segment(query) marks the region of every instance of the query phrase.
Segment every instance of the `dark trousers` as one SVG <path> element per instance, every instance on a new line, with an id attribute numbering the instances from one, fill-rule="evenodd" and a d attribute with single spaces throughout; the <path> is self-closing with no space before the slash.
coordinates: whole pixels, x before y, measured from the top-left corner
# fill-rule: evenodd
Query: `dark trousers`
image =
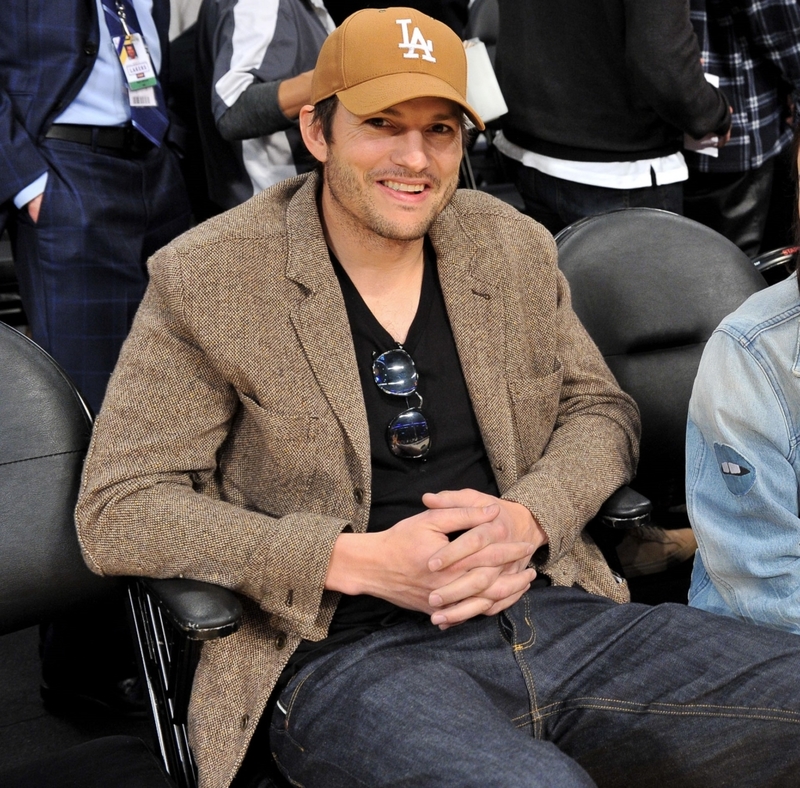
<path id="1" fill-rule="evenodd" d="M 752 258 L 759 254 L 769 211 L 774 169 L 774 158 L 759 168 L 745 172 L 729 173 L 708 173 L 692 171 L 684 189 L 684 211 L 685 215 L 715 230 L 733 242 Z"/>
<path id="2" fill-rule="evenodd" d="M 38 221 L 34 224 L 26 209 L 17 212 L 14 236 L 15 268 L 32 336 L 63 367 L 95 413 L 99 411 L 112 370 L 148 282 L 146 258 L 190 226 L 190 211 L 186 191 L 176 158 L 169 150 L 155 148 L 138 157 L 127 158 L 106 148 L 95 150 L 79 143 L 47 139 L 40 148 L 50 167 Z M 42 652 L 44 681 L 54 688 L 92 694 L 92 688 L 110 685 L 134 673 L 133 654 L 127 630 L 123 600 L 110 600 L 106 609 L 85 611 L 84 615 L 52 623 L 43 629 Z"/>
<path id="3" fill-rule="evenodd" d="M 79 143 L 47 139 L 40 148 L 51 167 L 38 221 L 35 225 L 24 208 L 17 214 L 14 253 L 20 291 L 33 337 L 63 367 L 96 414 L 99 410 L 110 375 L 147 284 L 146 258 L 190 226 L 190 211 L 184 183 L 175 156 L 165 148 L 155 148 L 136 158 L 126 158 L 106 148 L 96 150 Z"/>
<path id="4" fill-rule="evenodd" d="M 522 197 L 525 205 L 525 213 L 541 223 L 554 235 L 568 225 L 582 218 L 615 210 L 637 207 L 647 207 L 667 210 L 678 214 L 682 213 L 682 199 L 683 189 L 681 183 L 632 189 L 615 189 L 582 184 L 554 177 L 525 166 L 505 156 L 504 162 Z"/>
<path id="5" fill-rule="evenodd" d="M 312 788 L 489 788 L 590 788 L 686 788 L 719 786 L 789 788 L 796 785 L 800 759 L 800 638 L 792 634 L 755 626 L 680 605 L 618 605 L 579 589 L 534 588 L 502 616 L 476 618 L 442 633 L 426 621 L 405 623 L 375 633 L 309 664 L 290 681 L 278 700 L 271 721 L 271 746 L 262 750 L 264 759 L 272 752 L 293 783 Z"/>

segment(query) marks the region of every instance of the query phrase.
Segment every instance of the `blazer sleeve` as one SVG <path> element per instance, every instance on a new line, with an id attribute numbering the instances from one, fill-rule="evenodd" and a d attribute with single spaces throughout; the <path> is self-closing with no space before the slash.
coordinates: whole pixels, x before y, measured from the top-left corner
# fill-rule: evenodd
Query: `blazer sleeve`
<path id="1" fill-rule="evenodd" d="M 335 540 L 351 524 L 342 519 L 301 512 L 275 518 L 221 499 L 217 462 L 218 452 L 228 437 L 240 403 L 235 390 L 198 345 L 183 315 L 180 253 L 169 246 L 150 261 L 151 282 L 111 380 L 88 452 L 76 514 L 79 537 L 88 566 L 98 574 L 193 578 L 225 586 L 255 600 L 266 613 L 279 616 L 286 626 L 303 637 L 318 639 L 327 631 L 320 612 L 323 599 L 328 564 Z"/>
<path id="2" fill-rule="evenodd" d="M 568 284 L 560 271 L 556 270 L 556 303 L 554 323 L 554 365 L 561 381 L 556 396 L 558 401 L 553 431 L 540 457 L 516 483 L 503 493 L 503 497 L 520 503 L 528 508 L 548 535 L 548 549 L 534 557 L 544 571 L 572 551 L 586 524 L 610 495 L 633 478 L 639 452 L 640 422 L 638 409 L 633 399 L 620 389 L 597 347 L 588 335 L 572 308 Z M 555 268 L 556 251 L 553 247 L 551 266 Z"/>

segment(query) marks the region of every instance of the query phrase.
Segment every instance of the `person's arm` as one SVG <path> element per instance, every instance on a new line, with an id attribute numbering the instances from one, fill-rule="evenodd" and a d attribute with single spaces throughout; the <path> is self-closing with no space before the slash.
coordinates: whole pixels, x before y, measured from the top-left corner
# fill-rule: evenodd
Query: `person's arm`
<path id="1" fill-rule="evenodd" d="M 786 397 L 796 398 L 795 379 L 791 391 L 782 392 L 763 357 L 754 355 L 729 334 L 719 329 L 707 344 L 691 398 L 687 439 L 687 506 L 703 563 L 711 580 L 728 607 L 743 619 L 758 623 L 770 623 L 800 632 L 800 518 L 798 514 L 798 476 L 790 460 L 797 452 L 796 438 L 791 433 L 791 419 L 786 409 Z M 791 357 L 776 362 L 791 365 Z"/>
<path id="2" fill-rule="evenodd" d="M 184 315 L 180 256 L 168 247 L 151 260 L 151 282 L 110 384 L 88 454 L 76 518 L 84 555 L 91 568 L 102 574 L 186 577 L 224 585 L 255 600 L 267 612 L 281 617 L 291 629 L 309 638 L 324 634 L 317 619 L 324 591 L 373 595 L 407 608 L 434 614 L 438 604 L 429 600 L 432 592 L 474 570 L 465 595 L 495 585 L 493 592 L 501 600 L 526 589 L 536 573 L 524 568 L 537 545 L 518 538 L 501 540 L 476 566 L 431 567 L 430 557 L 448 543 L 448 534 L 490 522 L 500 515 L 499 506 L 476 506 L 420 513 L 381 533 L 352 533 L 348 520 L 300 511 L 275 519 L 246 506 L 223 502 L 216 496 L 220 449 L 228 439 L 240 405 L 237 393 L 198 345 Z M 505 565 L 520 561 L 520 570 L 510 574 Z"/>
<path id="3" fill-rule="evenodd" d="M 634 402 L 618 388 L 599 353 L 572 312 L 564 280 L 559 273 L 560 295 L 556 322 L 558 326 L 557 357 L 562 362 L 558 418 L 545 451 L 524 476 L 498 499 L 474 490 L 445 491 L 422 498 L 430 513 L 454 517 L 467 509 L 484 507 L 494 515 L 465 530 L 458 538 L 441 546 L 431 557 L 427 565 L 436 572 L 441 584 L 432 590 L 427 602 L 434 608 L 433 623 L 445 628 L 476 615 L 494 615 L 516 602 L 535 577 L 536 568 L 545 572 L 572 549 L 584 526 L 607 497 L 631 477 L 638 451 L 639 416 Z"/>
<path id="4" fill-rule="evenodd" d="M 18 120 L 18 114 L 5 90 L 0 87 L 0 204 L 13 201 L 22 192 L 47 173 L 48 168 L 47 163 L 24 127 Z M 24 203 L 16 206 L 21 209 L 25 207 Z"/>
<path id="5" fill-rule="evenodd" d="M 626 27 L 626 62 L 634 84 L 663 120 L 696 139 L 701 139 L 709 135 L 724 136 L 728 133 L 731 121 L 728 101 L 722 93 L 707 82 L 703 73 L 699 45 L 690 21 L 688 4 L 683 0 L 624 0 Z"/>
<path id="6" fill-rule="evenodd" d="M 268 54 L 279 18 L 277 0 L 239 0 L 221 7 L 220 16 L 216 23 L 210 49 L 213 60 L 213 71 L 211 105 L 220 135 L 228 141 L 248 139 L 269 135 L 292 127 L 300 110 L 310 99 L 311 71 L 285 78 L 285 72 L 271 73 L 264 68 L 269 60 Z M 257 31 L 258 36 L 251 35 L 244 39 L 236 33 L 242 30 Z"/>
<path id="7" fill-rule="evenodd" d="M 222 137 L 229 141 L 248 139 L 272 134 L 292 126 L 302 107 L 309 103 L 313 71 L 309 71 L 288 79 L 269 82 L 254 82 L 239 97 L 234 104 L 217 119 L 217 127 Z"/>
<path id="8" fill-rule="evenodd" d="M 303 511 L 272 518 L 244 499 L 235 503 L 220 500 L 220 488 L 227 469 L 218 467 L 225 442 L 231 439 L 233 423 L 244 415 L 238 393 L 197 341 L 193 320 L 203 320 L 204 309 L 192 311 L 190 304 L 197 298 L 184 296 L 187 260 L 173 247 L 167 247 L 150 260 L 151 281 L 125 344 L 96 424 L 86 463 L 75 519 L 87 564 L 99 574 L 191 578 L 222 585 L 253 599 L 266 613 L 280 617 L 288 629 L 310 639 L 323 636 L 326 628 L 319 618 L 330 555 L 339 534 L 351 527 L 349 520 Z M 272 478 L 267 458 L 260 453 L 253 457 L 254 472 Z M 285 434 L 271 438 L 292 450 Z M 290 494 L 284 489 L 274 491 L 276 499 Z M 257 441 L 251 451 L 258 452 L 264 447 Z M 292 424 L 279 423 L 284 432 Z"/>
<path id="9" fill-rule="evenodd" d="M 553 431 L 540 457 L 518 481 L 502 494 L 502 498 L 520 503 L 529 510 L 547 536 L 547 544 L 534 555 L 536 567 L 545 572 L 572 550 L 584 527 L 610 495 L 633 477 L 639 453 L 640 420 L 636 404 L 619 387 L 596 346 L 588 335 L 572 309 L 568 285 L 562 274 L 557 271 L 557 305 L 555 327 L 555 357 L 559 366 L 553 377 L 560 377 L 558 410 Z"/>
<path id="10" fill-rule="evenodd" d="M 556 564 L 572 551 L 586 524 L 610 494 L 631 479 L 638 455 L 639 419 L 635 402 L 620 390 L 601 355 L 572 310 L 568 287 L 557 267 L 555 244 L 542 228 L 522 221 L 515 234 L 504 234 L 511 281 L 509 289 L 522 300 L 507 307 L 526 325 L 530 351 L 542 352 L 554 372 L 524 383 L 526 402 L 517 402 L 517 421 L 531 464 L 526 473 L 507 489 L 499 500 L 472 490 L 446 491 L 424 497 L 425 506 L 435 510 L 498 505 L 498 515 L 459 536 L 432 556 L 431 565 L 443 572 L 455 565 L 467 570 L 464 576 L 435 589 L 429 601 L 442 606 L 440 610 L 453 624 L 472 615 L 496 613 L 514 602 L 531 578 L 526 569 L 532 554 L 535 569 L 558 577 Z M 507 543 L 527 545 L 528 552 L 503 564 L 495 551 Z"/>

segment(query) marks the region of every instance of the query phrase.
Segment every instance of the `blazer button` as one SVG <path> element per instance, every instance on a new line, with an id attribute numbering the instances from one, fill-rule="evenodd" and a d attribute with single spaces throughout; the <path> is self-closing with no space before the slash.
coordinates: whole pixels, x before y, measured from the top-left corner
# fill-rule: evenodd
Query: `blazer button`
<path id="1" fill-rule="evenodd" d="M 364 492 L 362 488 L 356 487 L 353 491 L 354 498 L 357 504 L 360 505 L 362 504 L 364 497 Z"/>
<path id="2" fill-rule="evenodd" d="M 274 643 L 276 650 L 282 650 L 286 645 L 287 641 L 286 634 L 281 632 L 276 635 Z"/>
<path id="3" fill-rule="evenodd" d="M 85 43 L 84 48 L 84 53 L 89 56 L 94 56 L 98 51 L 98 45 L 94 42 L 90 41 Z"/>
<path id="4" fill-rule="evenodd" d="M 241 718 L 240 723 L 240 727 L 242 731 L 246 730 L 249 723 L 250 718 L 248 714 L 244 714 Z"/>

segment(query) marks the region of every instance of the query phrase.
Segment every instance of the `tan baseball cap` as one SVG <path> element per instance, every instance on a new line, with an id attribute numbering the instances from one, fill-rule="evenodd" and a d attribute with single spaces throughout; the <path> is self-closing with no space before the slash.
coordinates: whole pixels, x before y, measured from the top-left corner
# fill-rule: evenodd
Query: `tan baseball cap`
<path id="1" fill-rule="evenodd" d="M 478 114 L 466 101 L 467 63 L 463 45 L 456 33 L 446 25 L 414 9 L 401 7 L 382 9 L 364 9 L 349 16 L 328 37 L 321 48 L 312 80 L 311 103 L 315 104 L 335 94 L 346 108 L 355 115 L 367 115 L 415 98 L 433 97 L 448 99 L 458 103 L 478 129 L 482 130 L 484 125 Z"/>

